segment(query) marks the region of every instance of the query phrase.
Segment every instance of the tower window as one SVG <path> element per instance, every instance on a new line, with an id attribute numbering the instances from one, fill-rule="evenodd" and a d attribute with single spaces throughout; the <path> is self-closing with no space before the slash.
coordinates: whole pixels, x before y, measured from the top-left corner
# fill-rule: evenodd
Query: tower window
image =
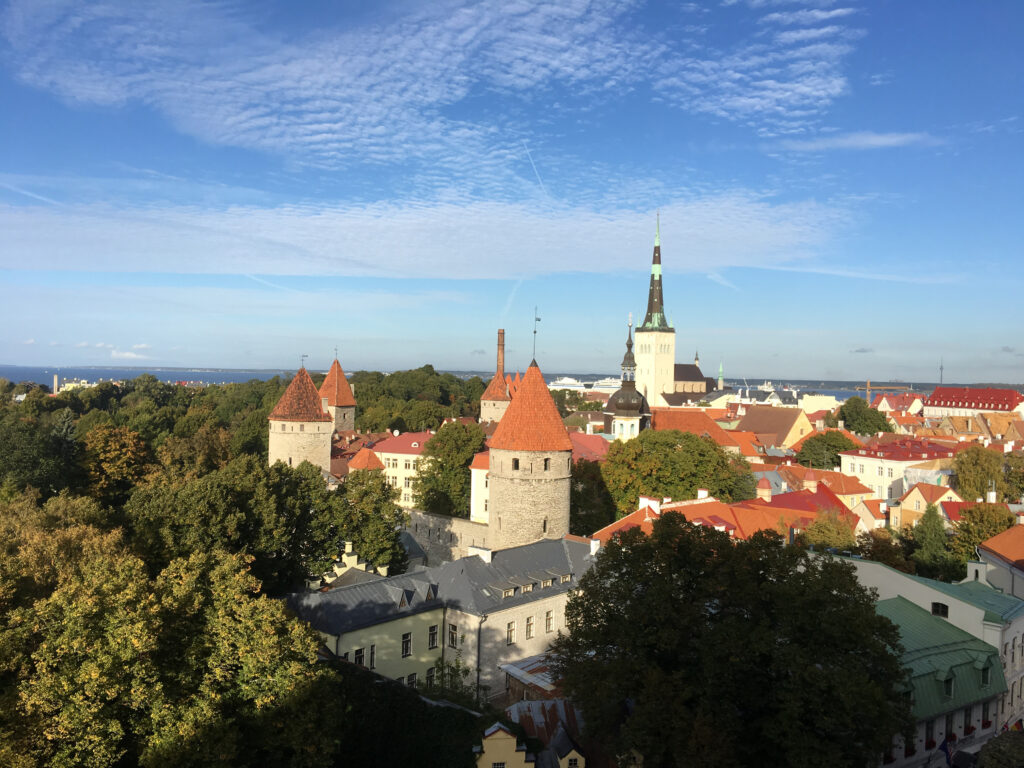
<path id="1" fill-rule="evenodd" d="M 512 463 L 513 467 L 512 465 L 513 470 L 519 470 L 520 468 L 520 460 L 517 458 L 513 458 Z"/>
<path id="2" fill-rule="evenodd" d="M 550 468 L 550 459 L 546 457 L 543 461 L 543 467 L 544 471 L 548 471 Z"/>

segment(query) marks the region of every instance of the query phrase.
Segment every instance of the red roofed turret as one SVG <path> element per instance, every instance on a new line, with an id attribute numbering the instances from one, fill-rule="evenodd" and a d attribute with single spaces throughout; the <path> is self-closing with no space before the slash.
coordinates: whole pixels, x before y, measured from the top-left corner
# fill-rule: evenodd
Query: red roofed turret
<path id="1" fill-rule="evenodd" d="M 534 360 L 523 377 L 507 410 L 501 420 L 489 444 L 491 449 L 527 451 L 572 451 L 572 444 L 564 424 L 538 366 Z"/>
<path id="2" fill-rule="evenodd" d="M 305 422 L 311 422 L 332 421 L 331 416 L 322 409 L 320 395 L 305 368 L 300 368 L 282 397 L 271 412 L 269 416 L 269 420 Z"/>
<path id="3" fill-rule="evenodd" d="M 497 343 L 497 361 L 496 372 L 481 397 L 480 421 L 485 422 L 489 421 L 496 422 L 500 421 L 511 399 L 511 391 L 504 373 L 504 330 L 499 328 Z"/>
<path id="4" fill-rule="evenodd" d="M 319 390 L 320 398 L 326 398 L 328 406 L 341 407 L 355 407 L 356 403 L 352 390 L 342 369 L 336 358 L 332 364 Z"/>
<path id="5" fill-rule="evenodd" d="M 382 470 L 385 468 L 383 463 L 375 452 L 363 446 L 348 463 L 348 467 L 349 471 L 360 470 Z"/>

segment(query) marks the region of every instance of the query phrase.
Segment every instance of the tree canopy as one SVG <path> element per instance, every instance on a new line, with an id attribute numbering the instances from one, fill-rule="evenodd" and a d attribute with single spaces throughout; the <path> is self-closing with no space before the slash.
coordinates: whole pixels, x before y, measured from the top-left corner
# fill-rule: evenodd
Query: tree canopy
<path id="1" fill-rule="evenodd" d="M 957 491 L 965 501 L 972 501 L 976 499 L 987 499 L 988 491 L 995 490 L 998 502 L 1004 499 L 1007 490 L 1007 486 L 1003 455 L 979 445 L 973 445 L 954 456 L 954 467 Z"/>
<path id="2" fill-rule="evenodd" d="M 704 766 L 862 766 L 875 764 L 895 733 L 910 726 L 909 701 L 895 693 L 905 681 L 896 627 L 875 612 L 873 596 L 858 584 L 851 565 L 784 544 L 777 535 L 761 532 L 748 541 L 733 541 L 726 533 L 690 524 L 674 512 L 655 520 L 650 537 L 633 528 L 606 545 L 567 603 L 566 620 L 569 632 L 553 642 L 554 664 L 568 695 L 582 708 L 588 731 L 616 755 L 635 749 L 648 767 L 700 764 Z"/>
<path id="3" fill-rule="evenodd" d="M 463 380 L 449 373 L 439 373 L 429 364 L 416 369 L 395 372 L 387 375 L 377 372 L 357 371 L 348 378 L 359 406 L 356 418 L 356 428 L 370 431 L 423 431 L 438 428 L 446 417 L 479 416 L 479 400 L 485 388 L 484 382 L 478 377 Z"/>
<path id="4" fill-rule="evenodd" d="M 433 513 L 468 518 L 470 509 L 470 465 L 475 454 L 483 450 L 486 437 L 479 425 L 450 422 L 443 425 L 425 445 L 422 452 L 418 471 L 413 485 L 415 500 L 420 509 Z"/>
<path id="5" fill-rule="evenodd" d="M 943 518 L 934 504 L 929 504 L 915 527 L 911 530 L 914 543 L 914 551 L 912 555 L 918 573 L 923 576 L 949 581 L 956 577 L 960 568 L 949 552 L 949 535 L 946 530 Z"/>
<path id="6" fill-rule="evenodd" d="M 956 524 L 954 536 L 948 542 L 950 552 L 959 562 L 965 564 L 968 560 L 977 558 L 976 546 L 1011 527 L 1017 522 L 1014 516 L 1004 505 L 983 503 L 961 508 L 961 518 Z"/>
<path id="7" fill-rule="evenodd" d="M 802 465 L 820 469 L 832 470 L 840 466 L 839 452 L 852 449 L 856 447 L 855 443 L 842 433 L 837 431 L 831 431 L 809 437 L 802 445 L 796 456 L 797 462 Z"/>
<path id="8" fill-rule="evenodd" d="M 846 429 L 857 434 L 866 435 L 881 432 L 892 432 L 893 430 L 884 413 L 870 407 L 868 403 L 862 398 L 855 396 L 846 400 L 839 410 L 839 420 L 843 421 Z"/>
<path id="9" fill-rule="evenodd" d="M 620 517 L 634 510 L 641 494 L 680 500 L 695 498 L 699 489 L 706 489 L 712 495 L 726 502 L 752 498 L 755 491 L 753 476 L 742 457 L 728 455 L 710 438 L 675 430 L 646 430 L 630 441 L 613 443 L 602 466 L 602 474 Z"/>

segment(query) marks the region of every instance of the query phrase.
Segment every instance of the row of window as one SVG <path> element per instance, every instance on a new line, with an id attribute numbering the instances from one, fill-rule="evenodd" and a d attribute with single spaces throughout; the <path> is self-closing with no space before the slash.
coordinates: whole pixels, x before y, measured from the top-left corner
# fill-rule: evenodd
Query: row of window
<path id="1" fill-rule="evenodd" d="M 506 628 L 506 644 L 511 645 L 515 644 L 517 640 L 517 624 L 514 620 L 508 622 Z M 535 634 L 535 624 L 533 616 L 527 616 L 525 624 L 525 638 L 528 640 L 534 638 Z M 552 610 L 545 611 L 545 632 L 550 633 L 554 631 L 554 619 Z"/>
<path id="2" fill-rule="evenodd" d="M 538 581 L 533 583 L 525 584 L 518 587 L 511 587 L 503 590 L 503 599 L 513 597 L 521 592 L 523 594 L 532 592 L 538 586 Z M 540 588 L 548 588 L 554 585 L 554 578 L 542 580 L 539 584 Z M 559 583 L 567 583 L 571 581 L 571 574 L 564 574 L 559 577 Z"/>
<path id="3" fill-rule="evenodd" d="M 974 705 L 967 705 L 962 712 L 962 727 L 965 735 L 974 731 L 975 727 L 973 723 Z M 988 727 L 991 723 L 990 718 L 992 714 L 990 701 L 984 701 L 981 706 L 981 712 L 982 728 Z M 955 713 L 946 713 L 944 720 L 944 734 L 948 736 L 955 733 Z M 935 743 L 935 727 L 936 721 L 932 719 L 925 722 L 925 741 Z"/>
<path id="4" fill-rule="evenodd" d="M 359 666 L 366 666 L 372 670 L 376 668 L 376 645 L 372 643 L 369 647 L 369 664 L 364 663 L 366 659 L 365 654 L 365 648 L 360 648 L 354 650 L 353 657 L 353 662 Z M 342 660 L 349 660 L 349 653 L 347 652 L 341 655 Z"/>
<path id="5" fill-rule="evenodd" d="M 411 632 L 402 634 L 402 658 L 412 656 L 412 644 L 413 640 Z M 457 625 L 453 623 L 448 623 L 448 646 L 452 648 L 456 648 L 458 644 L 458 629 Z M 438 647 L 438 625 L 431 625 L 428 629 L 428 649 L 434 649 Z"/>
<path id="6" fill-rule="evenodd" d="M 402 462 L 398 459 L 385 458 L 384 460 L 385 468 L 390 469 L 399 469 L 400 463 L 404 463 L 404 470 L 418 470 L 419 464 L 419 459 L 414 460 L 406 459 Z"/>
<path id="7" fill-rule="evenodd" d="M 551 458 L 544 458 L 542 461 L 542 471 L 550 471 L 551 467 Z M 519 458 L 512 458 L 512 471 L 519 471 L 521 467 L 521 462 Z M 567 468 L 571 468 L 571 458 L 567 460 Z M 532 472 L 534 467 L 532 461 L 529 466 L 529 470 Z"/>

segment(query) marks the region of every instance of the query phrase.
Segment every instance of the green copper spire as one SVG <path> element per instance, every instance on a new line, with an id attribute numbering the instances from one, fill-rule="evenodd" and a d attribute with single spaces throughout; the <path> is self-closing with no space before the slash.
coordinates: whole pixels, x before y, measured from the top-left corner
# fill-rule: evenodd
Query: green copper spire
<path id="1" fill-rule="evenodd" d="M 723 364 L 720 362 L 718 374 L 718 377 L 721 378 L 723 377 Z"/>
<path id="2" fill-rule="evenodd" d="M 674 331 L 665 316 L 662 283 L 660 241 L 660 214 L 659 212 L 656 227 L 656 233 L 651 270 L 648 305 L 644 321 L 637 329 L 637 332 L 650 331 Z"/>

